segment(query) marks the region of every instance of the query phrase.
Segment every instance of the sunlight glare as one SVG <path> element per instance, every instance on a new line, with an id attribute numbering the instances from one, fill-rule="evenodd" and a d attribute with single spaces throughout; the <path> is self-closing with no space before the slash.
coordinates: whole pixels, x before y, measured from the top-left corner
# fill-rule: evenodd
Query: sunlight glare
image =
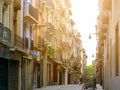
<path id="1" fill-rule="evenodd" d="M 88 54 L 87 65 L 88 65 L 92 64 L 92 60 L 94 60 L 95 56 L 93 59 L 92 54 L 95 54 L 96 52 L 96 36 L 92 34 L 92 37 L 90 41 L 89 37 L 88 39 L 89 33 L 94 33 L 96 32 L 95 27 L 96 21 L 97 23 L 98 7 L 98 1 L 96 0 L 70 0 L 72 5 L 72 9 L 71 7 L 72 13 L 72 17 L 70 17 L 74 20 L 75 24 L 75 28 L 79 31 L 80 31 L 82 37 L 81 37 L 83 44 L 84 49 L 85 48 L 87 56 Z"/>

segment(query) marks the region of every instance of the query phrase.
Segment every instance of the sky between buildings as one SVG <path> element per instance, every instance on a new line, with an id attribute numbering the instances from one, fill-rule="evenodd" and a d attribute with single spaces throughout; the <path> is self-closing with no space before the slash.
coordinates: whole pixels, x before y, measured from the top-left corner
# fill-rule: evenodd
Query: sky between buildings
<path id="1" fill-rule="evenodd" d="M 90 32 L 91 33 L 95 33 L 96 31 L 95 26 L 97 21 L 98 9 L 98 0 L 70 0 L 70 1 L 72 5 L 72 9 L 71 7 L 72 13 L 72 17 L 71 17 L 74 21 L 75 22 L 75 26 L 74 28 L 78 30 L 79 31 L 80 31 L 82 37 L 81 38 L 83 43 L 83 47 L 84 47 L 88 56 L 87 62 L 87 66 L 88 65 L 92 64 L 92 60 L 94 60 L 94 57 L 93 59 L 92 54 L 95 54 L 96 52 L 96 38 L 95 34 L 91 34 L 92 38 L 90 40 L 88 37 Z"/>

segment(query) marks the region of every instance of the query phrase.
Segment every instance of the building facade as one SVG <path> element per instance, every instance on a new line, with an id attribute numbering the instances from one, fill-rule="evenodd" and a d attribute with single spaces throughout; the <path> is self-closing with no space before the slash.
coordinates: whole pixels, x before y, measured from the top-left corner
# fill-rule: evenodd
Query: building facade
<path id="1" fill-rule="evenodd" d="M 97 51 L 98 51 L 97 55 L 96 64 L 96 73 L 98 78 L 98 82 L 102 84 L 104 89 L 105 90 L 119 90 L 120 88 L 119 84 L 120 82 L 119 77 L 120 79 L 119 72 L 120 74 L 119 60 L 120 62 L 119 55 L 119 15 L 120 13 L 119 8 L 120 1 L 118 0 L 117 1 L 111 0 L 105 0 L 107 1 L 101 0 L 103 1 L 99 1 L 99 7 L 100 15 L 98 17 L 97 30 L 99 34 L 98 35 L 98 47 Z"/>
<path id="2" fill-rule="evenodd" d="M 45 86 L 50 85 L 56 85 L 76 83 L 82 74 L 83 73 L 81 69 L 82 67 L 82 61 L 80 60 L 86 61 L 86 57 L 85 56 L 82 60 L 81 52 L 82 48 L 82 43 L 80 37 L 80 33 L 76 31 L 74 31 L 73 27 L 75 23 L 74 22 L 70 17 L 72 13 L 70 9 L 71 8 L 71 4 L 69 0 L 0 0 L 0 82 L 0 89 L 5 90 L 31 90 Z M 84 63 L 83 68 L 85 65 Z"/>

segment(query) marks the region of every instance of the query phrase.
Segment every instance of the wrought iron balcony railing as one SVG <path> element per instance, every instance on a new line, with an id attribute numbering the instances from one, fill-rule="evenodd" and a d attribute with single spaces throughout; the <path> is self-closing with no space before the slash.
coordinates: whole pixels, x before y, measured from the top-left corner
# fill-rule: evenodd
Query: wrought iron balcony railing
<path id="1" fill-rule="evenodd" d="M 0 35 L 1 39 L 3 35 L 3 25 L 4 24 L 0 23 Z"/>
<path id="2" fill-rule="evenodd" d="M 66 48 L 70 48 L 70 44 L 69 43 L 65 41 L 61 41 L 60 43 L 61 47 L 65 49 Z"/>
<path id="3" fill-rule="evenodd" d="M 2 38 L 10 43 L 11 43 L 11 30 L 9 28 L 5 27 L 4 26 L 1 32 L 2 32 Z"/>
<path id="4" fill-rule="evenodd" d="M 44 46 L 44 39 L 39 36 L 38 43 L 38 48 L 43 48 Z"/>
<path id="5" fill-rule="evenodd" d="M 103 24 L 108 24 L 109 22 L 109 11 L 102 11 L 99 16 L 99 20 L 101 20 Z"/>
<path id="6" fill-rule="evenodd" d="M 14 34 L 14 46 L 18 47 L 16 48 L 24 49 L 28 49 L 29 45 L 29 39 L 27 37 L 23 38 L 18 35 Z M 30 40 L 30 49 L 33 50 L 33 40 Z"/>
<path id="7" fill-rule="evenodd" d="M 0 38 L 1 38 L 2 42 L 6 42 L 6 44 L 12 45 L 11 46 L 15 46 L 16 48 L 19 48 L 19 49 L 28 49 L 29 46 L 29 39 L 26 37 L 25 38 L 20 37 L 19 35 L 17 35 L 14 33 L 9 28 L 3 26 L 3 24 L 0 23 Z M 33 40 L 30 40 L 30 49 L 33 50 Z M 13 38 L 11 36 L 13 36 Z M 12 42 L 12 41 L 14 41 Z M 14 43 L 13 43 L 14 42 Z"/>
<path id="8" fill-rule="evenodd" d="M 14 34 L 14 46 L 18 47 L 19 48 L 23 49 L 23 38 L 18 35 Z"/>
<path id="9" fill-rule="evenodd" d="M 30 43 L 30 49 L 33 50 L 33 42 L 34 44 L 33 40 L 30 40 L 31 45 Z"/>
<path id="10" fill-rule="evenodd" d="M 26 37 L 22 40 L 24 40 L 24 45 L 23 43 L 24 49 L 28 49 L 28 38 Z"/>

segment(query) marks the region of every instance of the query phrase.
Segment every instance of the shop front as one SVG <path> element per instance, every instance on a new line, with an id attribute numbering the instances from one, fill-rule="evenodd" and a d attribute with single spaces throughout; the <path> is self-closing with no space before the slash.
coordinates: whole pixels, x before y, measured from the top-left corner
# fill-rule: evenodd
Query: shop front
<path id="1" fill-rule="evenodd" d="M 9 81 L 8 83 L 9 80 L 9 76 L 8 78 L 9 74 L 9 64 L 10 60 L 9 53 L 9 47 L 6 46 L 1 43 L 0 44 L 0 90 L 8 90 L 9 86 Z"/>

